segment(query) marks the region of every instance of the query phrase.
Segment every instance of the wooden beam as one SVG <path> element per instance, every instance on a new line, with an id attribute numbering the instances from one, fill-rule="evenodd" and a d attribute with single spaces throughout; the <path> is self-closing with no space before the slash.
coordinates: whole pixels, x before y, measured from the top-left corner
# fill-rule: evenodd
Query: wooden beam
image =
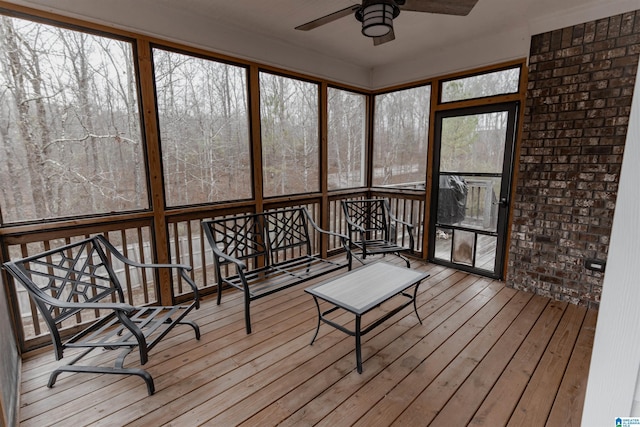
<path id="1" fill-rule="evenodd" d="M 151 46 L 149 42 L 138 38 L 137 45 L 137 57 L 140 76 L 141 99 L 142 105 L 142 115 L 145 132 L 145 145 L 147 161 L 147 171 L 149 186 L 149 193 L 151 197 L 151 209 L 153 213 L 153 235 L 156 263 L 170 263 L 170 250 L 168 230 L 166 222 L 164 188 L 162 165 L 161 150 L 155 102 L 155 90 L 152 61 Z M 173 305 L 173 299 L 171 272 L 166 269 L 162 269 L 158 272 L 159 300 L 162 305 Z"/>

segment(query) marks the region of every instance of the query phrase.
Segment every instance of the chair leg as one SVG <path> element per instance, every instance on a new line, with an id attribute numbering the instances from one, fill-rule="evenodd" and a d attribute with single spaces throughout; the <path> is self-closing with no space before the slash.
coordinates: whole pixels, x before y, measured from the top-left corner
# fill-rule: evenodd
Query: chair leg
<path id="1" fill-rule="evenodd" d="M 405 257 L 399 253 L 396 253 L 397 256 L 404 260 L 407 266 L 407 268 L 411 268 L 410 262 L 408 258 Z"/>
<path id="2" fill-rule="evenodd" d="M 187 320 L 182 320 L 184 321 L 177 322 L 177 324 L 183 324 L 191 326 L 194 330 L 196 339 L 199 340 L 201 336 L 199 327 L 195 322 Z"/>
<path id="3" fill-rule="evenodd" d="M 52 389 L 59 375 L 64 372 L 81 373 L 95 373 L 106 374 L 129 375 L 135 375 L 141 377 L 146 383 L 149 395 L 153 395 L 155 391 L 154 381 L 150 374 L 146 370 L 135 368 L 123 368 L 124 358 L 133 350 L 133 347 L 125 349 L 116 359 L 115 367 L 111 368 L 107 367 L 89 366 L 77 366 L 74 364 L 96 348 L 93 347 L 82 353 L 66 365 L 60 367 L 56 369 L 51 373 L 47 386 Z"/>
<path id="4" fill-rule="evenodd" d="M 251 327 L 250 312 L 250 302 L 251 301 L 246 298 L 245 299 L 245 319 L 246 333 L 250 335 L 252 331 Z"/>
<path id="5" fill-rule="evenodd" d="M 354 258 L 358 260 L 362 265 L 365 265 L 364 257 L 361 257 L 352 252 L 352 258 Z M 350 269 L 352 268 L 350 267 L 349 267 Z"/>
<path id="6" fill-rule="evenodd" d="M 63 372 L 86 373 L 116 374 L 123 375 L 136 375 L 142 378 L 146 383 L 149 395 L 153 395 L 155 391 L 154 383 L 153 379 L 149 373 L 143 369 L 131 368 L 105 368 L 86 366 L 71 366 L 67 365 L 56 369 L 52 373 L 48 383 L 48 387 L 51 388 L 55 383 L 58 375 Z"/>
<path id="7" fill-rule="evenodd" d="M 401 252 L 397 251 L 392 253 L 397 256 L 403 260 L 405 261 L 407 268 L 411 268 L 410 261 L 409 259 L 401 254 Z"/>

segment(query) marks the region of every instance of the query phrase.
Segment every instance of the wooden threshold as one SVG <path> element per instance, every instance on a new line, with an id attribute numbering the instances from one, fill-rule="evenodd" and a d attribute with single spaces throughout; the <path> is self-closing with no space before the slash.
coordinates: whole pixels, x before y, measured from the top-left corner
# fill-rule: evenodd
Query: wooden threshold
<path id="1" fill-rule="evenodd" d="M 49 373 L 58 364 L 51 353 L 38 354 L 23 361 L 20 419 L 22 426 L 70 425 L 79 426 L 148 425 L 281 426 L 317 425 L 322 426 L 422 426 L 579 426 L 598 312 L 504 287 L 504 283 L 412 259 L 412 267 L 432 274 L 420 287 L 417 299 L 421 325 L 410 306 L 363 337 L 363 374 L 356 373 L 354 338 L 323 324 L 315 344 L 309 345 L 317 324 L 317 309 L 302 285 L 252 303 L 253 334 L 245 335 L 241 293 L 227 291 L 220 306 L 209 298 L 190 317 L 200 324 L 203 339 L 196 341 L 190 328 L 178 326 L 153 350 L 145 367 L 155 379 L 156 394 L 147 396 L 145 383 L 136 377 L 90 374 L 62 374 L 53 389 L 46 388 Z M 98 352 L 94 359 L 108 363 L 114 360 L 114 352 Z M 334 320 L 349 325 L 353 315 L 336 311 Z M 138 366 L 136 353 L 127 358 L 127 367 Z M 391 310 L 394 300 L 381 306 L 379 310 Z M 386 261 L 404 263 L 389 255 Z"/>

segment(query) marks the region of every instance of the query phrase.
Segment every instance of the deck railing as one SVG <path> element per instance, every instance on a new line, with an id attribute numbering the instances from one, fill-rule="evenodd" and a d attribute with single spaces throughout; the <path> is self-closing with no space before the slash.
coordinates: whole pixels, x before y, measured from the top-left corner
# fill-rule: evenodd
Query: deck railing
<path id="1" fill-rule="evenodd" d="M 87 224 L 77 227 L 10 232 L 5 228 L 1 237 L 3 253 L 10 259 L 16 259 L 32 255 L 97 234 L 104 234 L 125 256 L 142 263 L 157 262 L 155 237 L 152 215 L 139 215 L 135 219 L 106 222 L 102 219 L 97 219 L 95 224 Z M 167 211 L 166 222 L 169 243 L 170 262 L 191 265 L 193 269 L 190 274 L 204 296 L 215 291 L 217 281 L 213 263 L 213 254 L 205 238 L 200 221 L 207 218 L 217 218 L 255 211 L 254 205 L 247 204 L 230 208 L 222 206 L 209 210 L 177 213 L 173 215 Z M 378 192 L 345 192 L 329 195 L 326 211 L 322 206 L 320 197 L 264 203 L 264 210 L 298 206 L 305 206 L 316 223 L 323 228 L 345 234 L 347 229 L 340 200 L 372 197 L 384 197 L 389 199 L 392 212 L 400 219 L 414 224 L 416 255 L 421 255 L 424 227 L 423 222 L 425 206 L 424 193 L 401 194 L 402 192 L 382 190 Z M 16 313 L 18 334 L 21 348 L 26 351 L 49 343 L 48 332 L 40 314 L 20 285 L 16 286 L 8 275 L 3 272 L 3 277 L 7 281 L 11 310 Z M 126 302 L 133 304 L 160 304 L 160 279 L 153 273 L 131 269 L 114 261 L 114 266 L 125 291 Z M 323 242 L 318 235 L 312 235 L 312 251 L 325 256 L 336 254 L 343 250 L 340 239 L 332 237 Z M 174 302 L 178 302 L 188 297 L 188 287 L 178 275 L 173 275 L 170 286 Z M 78 316 L 68 329 L 70 333 L 87 320 Z M 405 242 L 409 239 L 398 230 L 398 242 Z"/>

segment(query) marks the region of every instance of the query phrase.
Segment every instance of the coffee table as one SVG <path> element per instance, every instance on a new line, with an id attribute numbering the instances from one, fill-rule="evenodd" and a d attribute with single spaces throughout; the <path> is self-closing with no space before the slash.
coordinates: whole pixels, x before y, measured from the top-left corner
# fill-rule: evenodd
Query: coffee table
<path id="1" fill-rule="evenodd" d="M 416 298 L 419 285 L 430 274 L 419 271 L 397 266 L 384 262 L 378 261 L 348 272 L 336 277 L 305 289 L 305 291 L 313 296 L 318 310 L 318 322 L 316 330 L 311 342 L 313 344 L 318 334 L 321 322 L 328 324 L 343 332 L 355 337 L 357 371 L 362 374 L 361 337 L 412 303 L 418 320 L 422 323 L 417 311 Z M 395 296 L 401 296 L 407 298 L 399 306 L 386 313 L 362 330 L 361 323 L 362 316 Z M 355 314 L 355 329 L 351 330 L 327 318 L 327 315 L 340 309 Z M 321 312 L 319 300 L 329 303 L 333 307 Z M 405 292 L 413 286 L 413 293 Z"/>

